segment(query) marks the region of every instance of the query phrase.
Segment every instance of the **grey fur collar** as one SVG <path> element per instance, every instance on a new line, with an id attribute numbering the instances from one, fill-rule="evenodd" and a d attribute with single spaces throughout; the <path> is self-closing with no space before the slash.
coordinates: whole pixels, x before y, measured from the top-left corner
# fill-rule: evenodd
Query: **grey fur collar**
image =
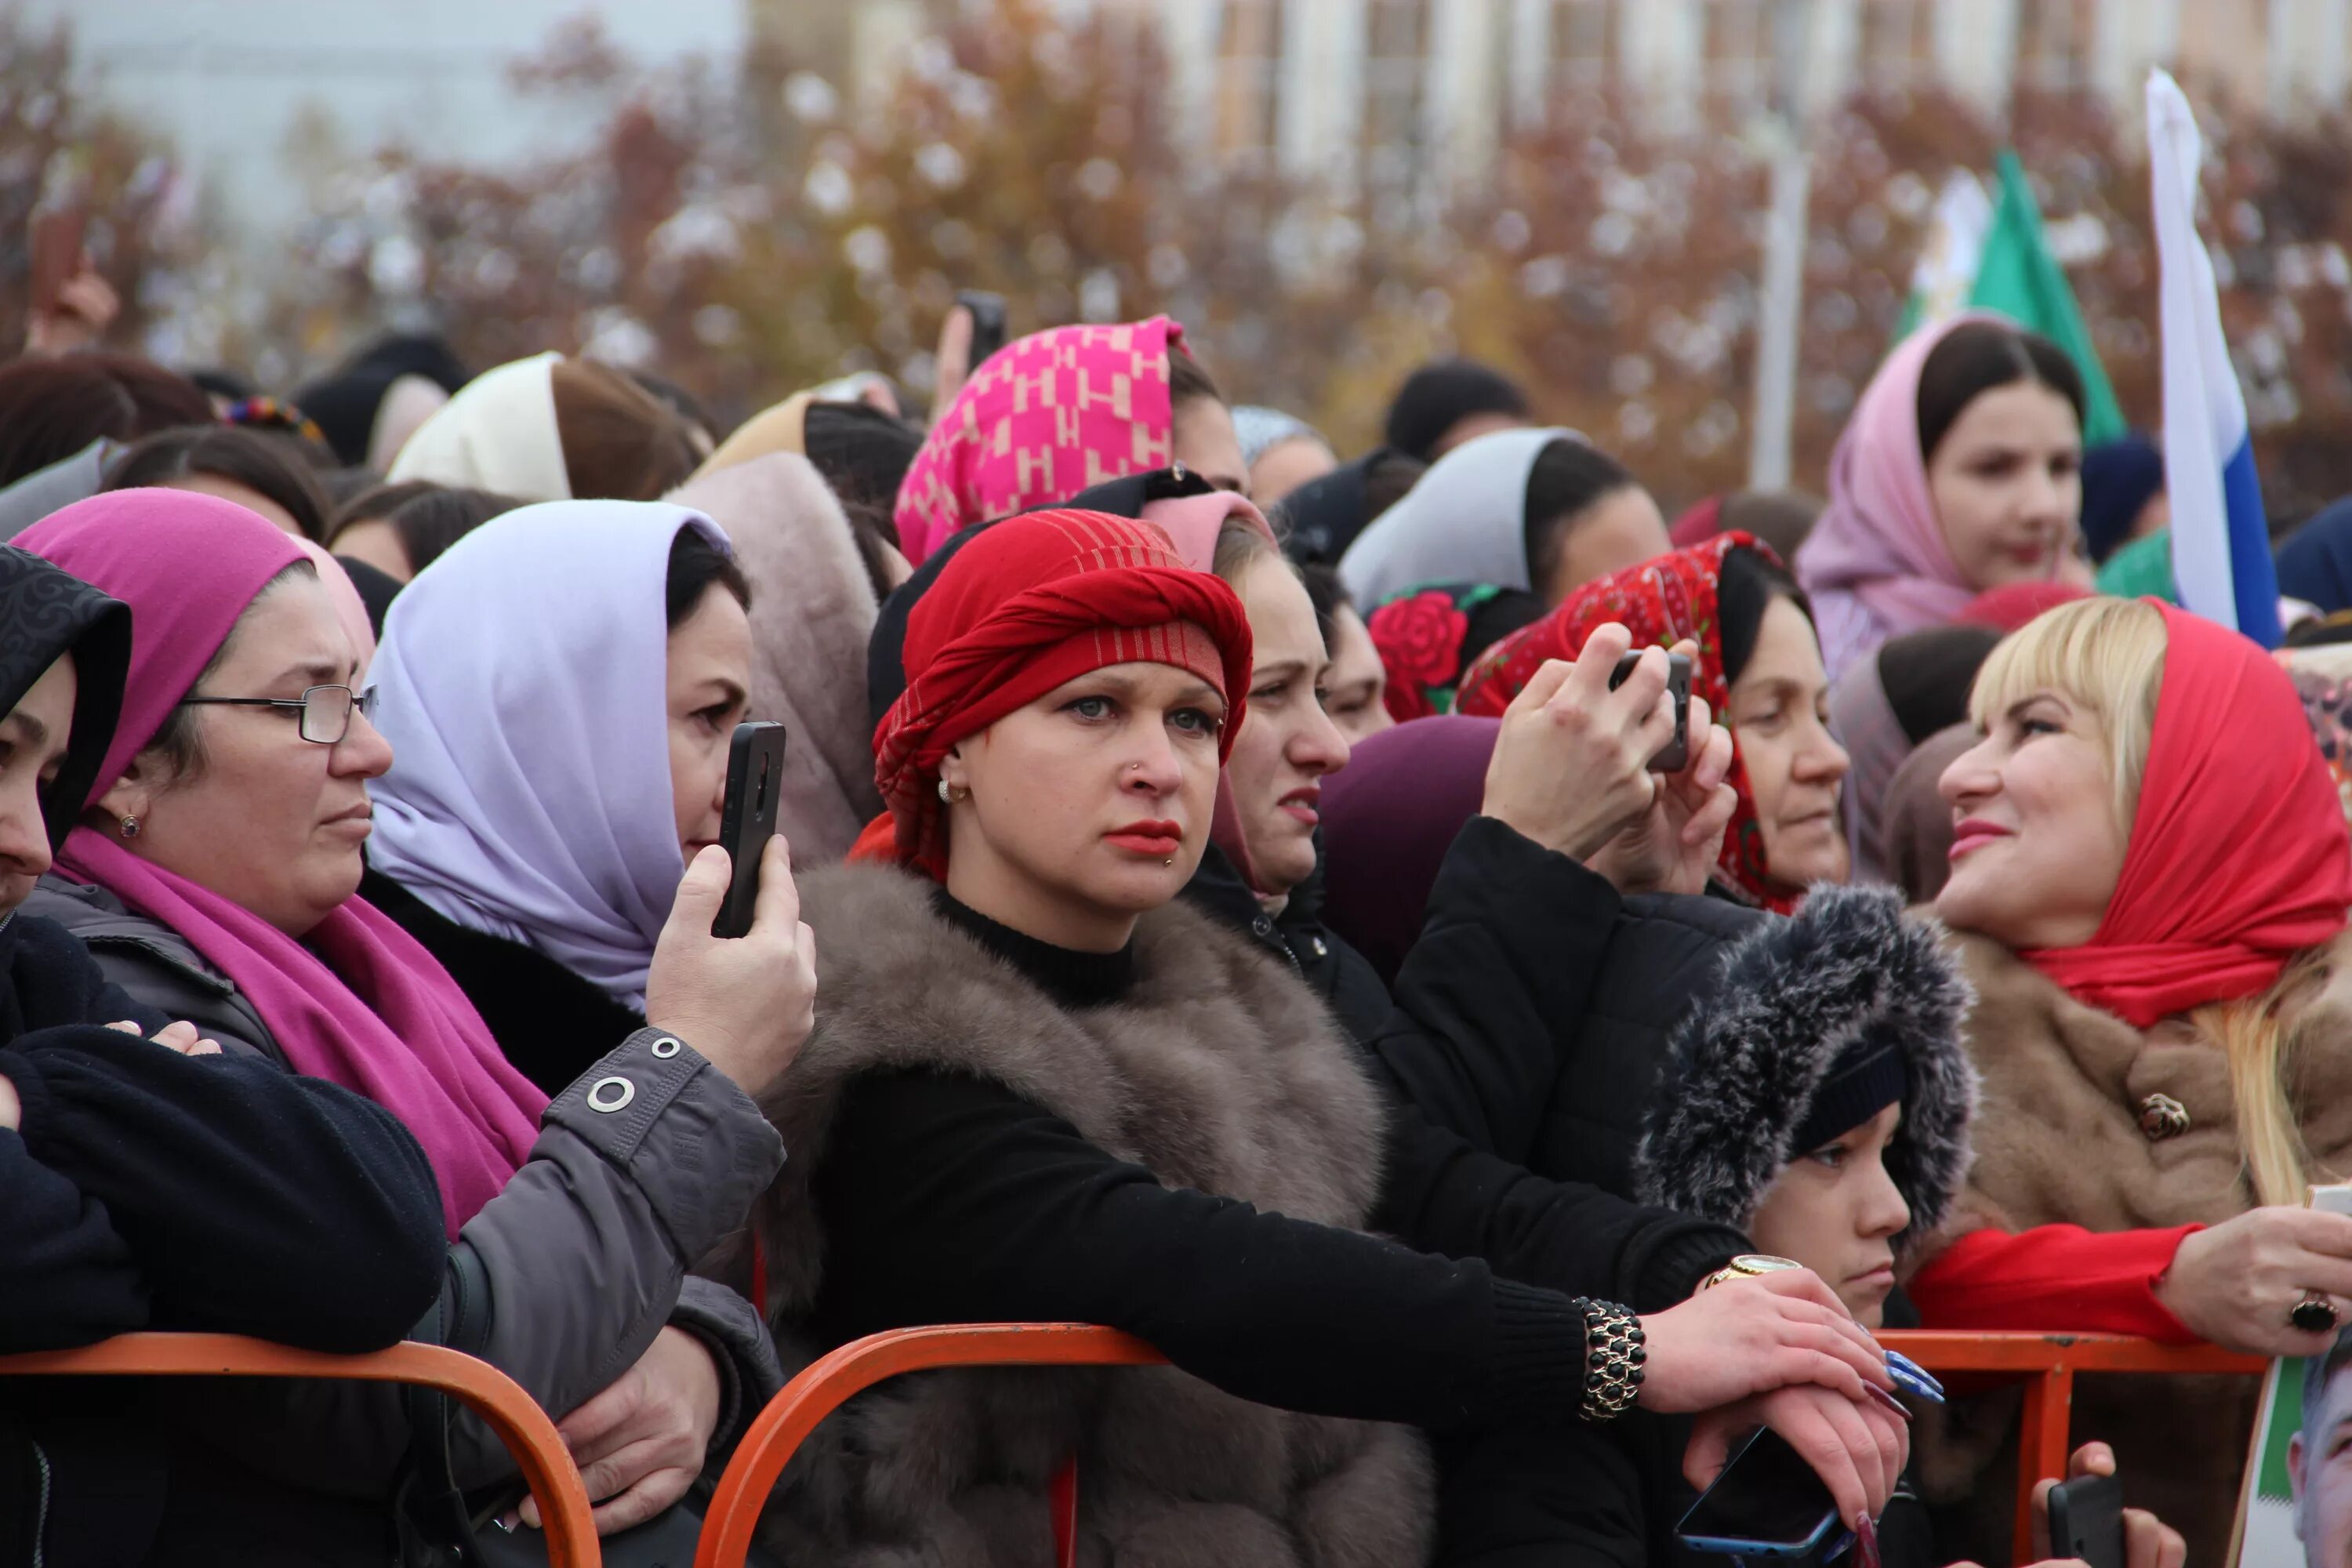
<path id="1" fill-rule="evenodd" d="M 1906 1055 L 1909 1077 L 1900 1130 L 1885 1155 L 1889 1173 L 1911 1209 L 1911 1226 L 1895 1240 L 1898 1254 L 1934 1230 L 1958 1194 L 1970 1163 L 1969 1127 L 1978 1095 L 1978 1076 L 1961 1044 L 1960 1028 L 1973 996 L 1936 922 L 1905 921 L 1900 896 L 1891 889 L 1821 886 L 1813 890 L 1797 915 L 1761 927 L 1727 950 L 1716 1000 L 1684 1020 L 1670 1043 L 1671 1061 L 1635 1156 L 1634 1177 L 1640 1199 L 1743 1228 L 1780 1168 L 1804 1151 L 1790 1146 L 1823 1076 L 1848 1044 L 1866 1032 L 1892 1031 Z"/>

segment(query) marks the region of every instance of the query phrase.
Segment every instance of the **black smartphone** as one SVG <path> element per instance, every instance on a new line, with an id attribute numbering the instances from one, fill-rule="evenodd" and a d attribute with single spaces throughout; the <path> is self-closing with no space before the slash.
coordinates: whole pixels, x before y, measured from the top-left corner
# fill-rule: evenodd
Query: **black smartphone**
<path id="1" fill-rule="evenodd" d="M 2076 1478 L 2053 1487 L 2047 1499 L 2052 1556 L 2062 1559 L 2079 1559 L 2092 1568 L 2126 1568 L 2122 1483 L 2118 1476 Z"/>
<path id="2" fill-rule="evenodd" d="M 1692 665 L 1688 656 L 1669 653 L 1668 691 L 1673 702 L 1675 727 L 1673 738 L 1647 764 L 1650 772 L 1678 773 L 1689 763 L 1688 706 Z M 1645 650 L 1634 649 L 1622 657 L 1611 674 L 1609 687 L 1613 691 L 1630 678 Z"/>
<path id="3" fill-rule="evenodd" d="M 760 881 L 760 865 L 765 844 L 774 832 L 779 805 L 786 737 L 785 725 L 771 721 L 751 721 L 738 724 L 731 738 L 720 841 L 731 858 L 731 879 L 727 896 L 711 931 L 714 936 L 737 939 L 746 934 L 752 924 Z"/>
<path id="4" fill-rule="evenodd" d="M 968 363 L 971 371 L 977 371 L 985 361 L 1005 345 L 1007 326 L 1006 304 L 1003 296 L 992 292 L 967 289 L 959 291 L 955 302 L 969 311 L 972 321 L 972 336 Z"/>
<path id="5" fill-rule="evenodd" d="M 1755 1433 L 1735 1454 L 1714 1482 L 1682 1518 L 1675 1530 L 1683 1544 L 1696 1551 L 1748 1557 L 1799 1557 L 1813 1553 L 1842 1531 L 1837 1508 L 1824 1483 L 1786 1441 L 1767 1427 Z"/>

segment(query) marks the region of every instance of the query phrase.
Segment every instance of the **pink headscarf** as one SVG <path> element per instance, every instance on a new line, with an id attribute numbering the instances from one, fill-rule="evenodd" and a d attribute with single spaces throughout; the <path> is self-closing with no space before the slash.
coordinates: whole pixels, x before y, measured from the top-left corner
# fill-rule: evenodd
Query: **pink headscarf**
<path id="1" fill-rule="evenodd" d="M 1971 311 L 1915 331 L 1894 350 L 1870 381 L 1835 447 L 1831 465 L 1829 506 L 1798 553 L 1795 572 L 1812 602 L 1828 675 L 1834 681 L 1846 668 L 1893 637 L 1951 620 L 1976 596 L 1951 554 L 1931 498 L 1918 428 L 1918 385 L 1927 358 L 1953 329 L 1969 322 L 2003 318 Z"/>
<path id="2" fill-rule="evenodd" d="M 78 826 L 68 838 L 58 868 L 68 876 L 106 888 L 133 910 L 172 927 L 231 979 L 261 1016 L 293 1071 L 338 1082 L 393 1111 L 420 1142 L 437 1174 L 449 1236 L 503 1188 L 527 1156 L 547 1100 L 506 1061 L 475 1009 L 440 965 L 398 926 L 354 896 L 299 942 L 210 889 L 136 855 L 114 838 Z M 136 489 L 101 495 L 58 511 L 15 542 L 132 606 L 133 650 L 121 723 L 89 799 L 103 795 L 184 698 L 261 588 L 305 554 L 296 541 L 245 509 L 210 496 L 166 489 Z"/>
<path id="3" fill-rule="evenodd" d="M 1173 452 L 1170 355 L 1181 346 L 1181 326 L 1163 316 L 1135 323 L 1063 327 L 1020 339 L 997 353 L 975 372 L 935 425 L 903 480 L 894 511 L 901 549 L 917 566 L 947 538 L 963 528 L 1075 496 L 1097 484 L 1169 465 Z"/>

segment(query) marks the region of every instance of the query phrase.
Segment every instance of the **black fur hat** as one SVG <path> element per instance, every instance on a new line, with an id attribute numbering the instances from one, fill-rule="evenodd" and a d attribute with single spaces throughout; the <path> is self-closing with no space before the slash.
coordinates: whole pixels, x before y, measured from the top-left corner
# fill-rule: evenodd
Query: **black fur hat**
<path id="1" fill-rule="evenodd" d="M 1890 1174 L 1911 1211 L 1911 1224 L 1895 1241 L 1898 1254 L 1932 1231 L 1946 1215 L 1969 1166 L 1969 1124 L 1977 1101 L 1978 1076 L 1960 1042 L 1960 1026 L 1973 995 L 1934 922 L 1905 921 L 1900 895 L 1891 889 L 1821 886 L 1811 893 L 1797 915 L 1761 926 L 1727 951 L 1715 999 L 1680 1025 L 1670 1046 L 1671 1058 L 1633 1163 L 1639 1199 L 1742 1228 L 1781 1169 L 1804 1152 L 1800 1136 L 1832 1069 L 1850 1075 L 1857 1062 L 1893 1050 L 1903 1058 L 1902 1121 L 1885 1158 Z"/>

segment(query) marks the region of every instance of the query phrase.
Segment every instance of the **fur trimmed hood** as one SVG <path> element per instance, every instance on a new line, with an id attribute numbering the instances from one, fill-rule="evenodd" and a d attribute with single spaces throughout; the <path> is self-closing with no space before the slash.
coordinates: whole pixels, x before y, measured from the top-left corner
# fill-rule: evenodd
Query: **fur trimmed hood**
<path id="1" fill-rule="evenodd" d="M 1970 1165 L 1969 1130 L 1978 1097 L 1978 1077 L 1961 1045 L 1961 1027 L 1973 996 L 1936 922 L 1905 920 L 1900 896 L 1890 888 L 1816 888 L 1797 915 L 1763 926 L 1725 953 L 1722 983 L 1712 1004 L 1685 1019 L 1672 1038 L 1670 1064 L 1635 1157 L 1635 1184 L 1641 1200 L 1743 1228 L 1779 1172 L 1797 1155 L 1796 1136 L 1831 1066 L 1857 1040 L 1889 1037 L 1906 1057 L 1902 1123 L 1885 1155 L 1890 1174 L 1911 1210 L 1911 1224 L 1895 1241 L 1898 1256 L 1936 1229 L 1958 1194 Z"/>

